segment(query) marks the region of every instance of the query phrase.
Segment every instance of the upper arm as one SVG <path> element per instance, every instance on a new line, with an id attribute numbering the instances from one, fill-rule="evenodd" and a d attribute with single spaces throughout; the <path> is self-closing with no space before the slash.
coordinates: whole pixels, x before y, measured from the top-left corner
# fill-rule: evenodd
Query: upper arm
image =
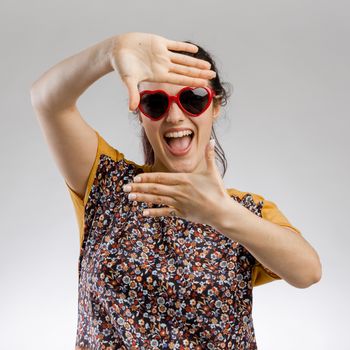
<path id="1" fill-rule="evenodd" d="M 89 174 L 94 162 L 98 145 L 98 137 L 95 131 L 82 117 L 75 105 L 69 109 L 64 110 L 59 112 L 55 112 L 55 115 L 50 115 L 50 112 L 34 108 L 41 128 L 42 132 L 60 172 L 69 186 L 80 196 L 83 197 L 86 189 Z"/>
<path id="2" fill-rule="evenodd" d="M 261 213 L 263 219 L 265 219 L 280 226 L 289 231 L 302 236 L 301 231 L 293 225 L 290 222 L 287 218 L 282 212 L 275 202 L 270 201 L 259 195 L 253 194 L 256 202 L 262 201 L 263 205 Z M 252 282 L 253 286 L 257 286 L 276 280 L 281 279 L 282 278 L 256 260 L 256 263 L 253 269 L 252 274 Z"/>

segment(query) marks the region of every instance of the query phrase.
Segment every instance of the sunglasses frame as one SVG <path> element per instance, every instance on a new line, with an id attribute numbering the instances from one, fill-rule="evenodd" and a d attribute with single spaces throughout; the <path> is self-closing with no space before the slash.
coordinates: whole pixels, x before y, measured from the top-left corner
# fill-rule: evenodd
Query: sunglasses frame
<path id="1" fill-rule="evenodd" d="M 176 95 L 170 95 L 165 91 L 161 89 L 153 90 L 143 90 L 140 94 L 140 102 L 138 108 L 144 115 L 153 121 L 158 121 L 164 118 L 170 108 L 171 102 L 176 102 L 179 107 L 183 112 L 192 117 L 197 117 L 204 113 L 209 107 L 213 99 L 216 95 L 215 91 L 209 87 L 190 87 L 186 86 L 180 90 Z M 197 89 L 200 88 L 204 88 L 208 93 L 208 101 L 205 107 L 200 114 L 194 114 L 187 111 L 181 104 L 180 100 L 180 96 L 184 91 Z M 143 109 L 141 105 L 141 99 L 143 95 L 149 93 L 154 94 L 161 93 L 167 96 L 168 101 L 168 105 L 164 113 L 159 117 L 155 118 L 146 113 Z"/>

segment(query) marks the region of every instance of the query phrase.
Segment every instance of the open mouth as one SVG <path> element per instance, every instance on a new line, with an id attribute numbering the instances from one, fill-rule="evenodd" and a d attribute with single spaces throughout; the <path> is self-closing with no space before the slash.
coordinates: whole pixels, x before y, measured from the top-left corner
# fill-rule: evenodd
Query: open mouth
<path id="1" fill-rule="evenodd" d="M 190 135 L 186 135 L 181 137 L 169 137 L 163 136 L 168 149 L 170 153 L 174 155 L 179 156 L 187 154 L 191 147 L 193 138 L 194 138 L 194 133 L 193 131 Z"/>
<path id="2" fill-rule="evenodd" d="M 164 136 L 164 138 L 167 144 L 169 145 L 171 140 L 175 138 L 171 137 L 168 137 Z M 189 136 L 191 140 L 191 142 L 194 136 L 194 134 L 192 131 L 192 134 L 186 136 Z M 182 138 L 186 137 L 184 136 L 182 137 L 180 138 Z"/>

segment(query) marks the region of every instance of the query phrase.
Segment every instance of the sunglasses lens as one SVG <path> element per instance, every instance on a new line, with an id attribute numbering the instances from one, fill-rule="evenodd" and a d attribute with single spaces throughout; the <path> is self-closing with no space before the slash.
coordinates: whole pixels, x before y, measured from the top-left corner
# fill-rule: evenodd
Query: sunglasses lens
<path id="1" fill-rule="evenodd" d="M 197 115 L 201 114 L 205 108 L 208 104 L 209 99 L 209 95 L 206 89 L 202 88 L 196 88 L 192 90 L 186 90 L 181 93 L 180 98 L 181 105 L 190 113 Z"/>
<path id="2" fill-rule="evenodd" d="M 143 112 L 147 114 L 153 118 L 153 119 L 157 119 L 161 117 L 163 115 L 167 108 L 168 104 L 168 99 L 166 95 L 158 92 L 159 93 L 147 93 L 142 96 L 140 102 Z"/>

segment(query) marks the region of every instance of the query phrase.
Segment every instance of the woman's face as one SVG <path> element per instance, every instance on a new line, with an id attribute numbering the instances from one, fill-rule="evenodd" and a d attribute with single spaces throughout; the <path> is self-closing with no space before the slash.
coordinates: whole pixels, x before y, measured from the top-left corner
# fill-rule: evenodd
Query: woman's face
<path id="1" fill-rule="evenodd" d="M 214 111 L 213 100 L 208 109 L 198 117 L 192 117 L 184 112 L 175 102 L 171 103 L 169 110 L 161 120 L 153 121 L 141 112 L 139 117 L 146 134 L 154 152 L 155 162 L 152 167 L 152 171 L 169 172 L 199 172 L 206 169 L 205 148 L 210 139 L 213 122 L 218 116 L 220 108 L 219 104 Z M 193 131 L 193 136 L 191 142 L 189 151 L 183 155 L 174 155 L 168 147 L 164 135 L 172 128 L 185 128 Z M 139 83 L 139 91 L 160 89 L 164 90 L 171 95 L 175 95 L 185 86 L 166 83 L 152 82 L 143 81 Z M 174 139 L 170 142 L 175 153 L 185 147 L 190 139 L 187 135 L 183 140 L 178 139 Z"/>

